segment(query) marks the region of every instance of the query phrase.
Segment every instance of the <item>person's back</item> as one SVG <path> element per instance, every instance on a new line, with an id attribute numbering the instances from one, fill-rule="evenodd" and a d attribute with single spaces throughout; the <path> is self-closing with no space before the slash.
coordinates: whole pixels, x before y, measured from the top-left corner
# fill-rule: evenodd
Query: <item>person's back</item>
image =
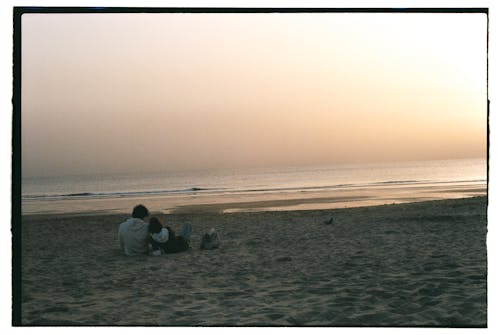
<path id="1" fill-rule="evenodd" d="M 148 224 L 143 221 L 149 214 L 148 209 L 140 204 L 133 209 L 132 218 L 127 219 L 126 221 L 120 224 L 119 231 L 119 239 L 121 248 L 126 255 L 130 255 L 147 254 L 148 252 L 149 235 Z"/>

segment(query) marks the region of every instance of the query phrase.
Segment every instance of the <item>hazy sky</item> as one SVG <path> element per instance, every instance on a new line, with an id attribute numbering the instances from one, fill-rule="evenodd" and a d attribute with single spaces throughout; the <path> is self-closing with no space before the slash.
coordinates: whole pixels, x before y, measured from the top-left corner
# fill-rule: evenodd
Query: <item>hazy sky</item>
<path id="1" fill-rule="evenodd" d="M 486 84 L 486 14 L 317 14 L 24 14 L 22 20 L 22 164 L 24 176 L 270 166 L 486 157 Z"/>

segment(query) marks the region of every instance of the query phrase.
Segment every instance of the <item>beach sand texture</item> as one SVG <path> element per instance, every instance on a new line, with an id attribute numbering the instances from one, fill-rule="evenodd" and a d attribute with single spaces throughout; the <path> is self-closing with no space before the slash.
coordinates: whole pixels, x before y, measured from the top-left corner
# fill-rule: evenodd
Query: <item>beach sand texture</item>
<path id="1" fill-rule="evenodd" d="M 155 257 L 147 256 L 126 257 L 120 253 L 117 235 L 118 226 L 128 215 L 31 215 L 22 217 L 22 324 L 27 325 L 90 325 L 273 326 L 301 325 L 306 326 L 447 326 L 485 327 L 487 323 L 486 264 L 486 197 L 330 210 L 241 213 L 199 213 L 160 215 L 162 220 L 179 232 L 184 222 L 193 224 L 192 251 Z M 218 232 L 222 241 L 219 250 L 198 250 L 201 235 L 213 226 Z M 332 225 L 322 223 L 333 217 Z"/>

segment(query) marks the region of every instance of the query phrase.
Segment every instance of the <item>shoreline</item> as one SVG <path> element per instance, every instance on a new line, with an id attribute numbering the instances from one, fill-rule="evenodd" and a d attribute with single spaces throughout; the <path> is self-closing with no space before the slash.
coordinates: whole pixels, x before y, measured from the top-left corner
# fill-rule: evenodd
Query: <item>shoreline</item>
<path id="1" fill-rule="evenodd" d="M 286 192 L 254 194 L 232 194 L 212 195 L 208 194 L 148 196 L 117 198 L 73 199 L 59 200 L 21 200 L 22 215 L 44 213 L 49 214 L 82 213 L 94 212 L 101 213 L 127 213 L 137 204 L 141 203 L 150 209 L 164 214 L 173 213 L 212 212 L 248 212 L 331 209 L 339 208 L 369 206 L 397 203 L 406 203 L 435 200 L 464 198 L 478 196 L 487 196 L 487 184 L 479 185 L 413 186 L 399 187 L 387 186 L 367 189 L 363 188 L 330 191 Z"/>
<path id="2" fill-rule="evenodd" d="M 274 206 L 269 206 L 267 210 L 251 210 L 255 208 L 263 208 L 260 206 L 255 206 L 263 203 L 271 205 L 279 204 L 281 201 L 284 203 L 293 202 L 293 200 L 261 201 L 236 203 L 206 204 L 179 206 L 179 210 L 175 210 L 167 212 L 148 207 L 152 216 L 198 215 L 208 214 L 213 215 L 242 214 L 250 214 L 282 212 L 295 212 L 299 213 L 314 212 L 330 212 L 340 210 L 386 207 L 387 206 L 421 204 L 462 200 L 484 199 L 488 200 L 488 195 L 476 195 L 458 198 L 432 199 L 420 200 L 410 199 L 389 202 L 376 203 L 372 201 L 365 203 L 357 200 L 353 206 L 318 208 L 292 209 L 276 210 Z M 124 210 L 117 212 L 104 210 L 84 211 L 80 212 L 38 213 L 21 214 L 21 218 L 46 218 L 56 216 L 60 218 L 118 217 L 129 216 L 132 206 L 128 212 Z M 328 203 L 337 198 L 314 198 L 309 201 L 314 204 L 318 200 L 323 200 Z M 225 211 L 224 208 L 232 208 L 236 204 L 240 208 L 245 208 L 249 210 Z M 299 199 L 296 201 L 303 201 Z"/>

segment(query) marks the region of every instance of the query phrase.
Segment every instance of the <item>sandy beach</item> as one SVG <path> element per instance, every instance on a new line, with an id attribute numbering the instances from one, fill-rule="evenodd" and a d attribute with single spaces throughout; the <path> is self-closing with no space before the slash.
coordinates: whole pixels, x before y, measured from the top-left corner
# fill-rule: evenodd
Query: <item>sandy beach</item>
<path id="1" fill-rule="evenodd" d="M 366 207 L 322 210 L 222 213 L 216 211 L 166 214 L 150 210 L 178 232 L 185 221 L 193 225 L 192 249 L 187 252 L 171 255 L 126 257 L 120 253 L 117 234 L 118 226 L 129 214 L 106 214 L 22 215 L 22 279 L 21 321 L 23 325 L 136 325 L 195 326 L 378 326 L 485 327 L 487 323 L 487 302 L 486 197 L 471 198 Z M 198 250 L 201 235 L 213 226 L 220 233 L 221 247 L 214 250 Z M 331 217 L 334 223 L 328 225 L 323 223 Z"/>

